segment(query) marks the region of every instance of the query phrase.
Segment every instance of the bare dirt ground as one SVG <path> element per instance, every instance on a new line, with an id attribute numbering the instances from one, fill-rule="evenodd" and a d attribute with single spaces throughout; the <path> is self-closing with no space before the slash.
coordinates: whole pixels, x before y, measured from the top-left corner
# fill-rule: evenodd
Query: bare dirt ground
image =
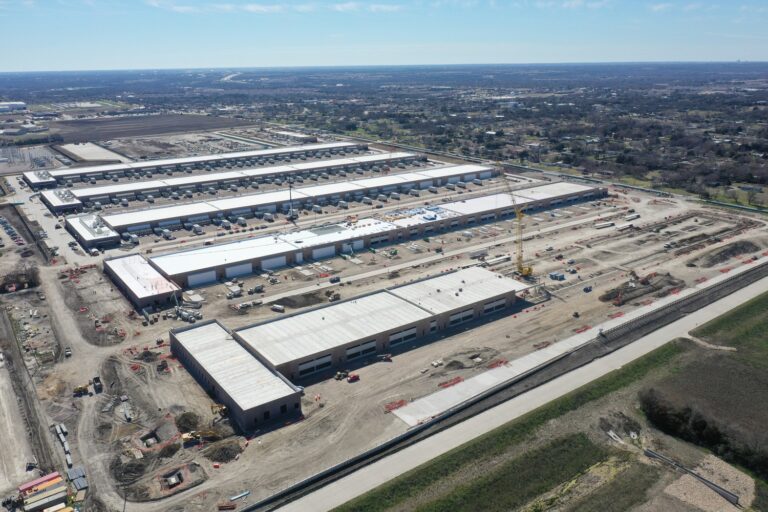
<path id="1" fill-rule="evenodd" d="M 163 114 L 165 115 L 142 116 L 108 119 L 95 119 L 60 121 L 55 121 L 50 124 L 51 131 L 61 134 L 65 142 L 77 142 L 100 141 L 123 137 L 142 136 L 169 133 L 175 133 L 198 130 L 210 130 L 250 124 L 244 121 L 226 117 L 216 117 L 192 115 Z"/>
<path id="2" fill-rule="evenodd" d="M 195 487 L 158 502 L 127 503 L 127 510 L 209 510 L 218 499 L 250 489 L 255 500 L 403 432 L 407 426 L 383 408 L 392 401 L 414 399 L 438 390 L 438 383 L 456 376 L 468 377 L 486 369 L 486 365 L 473 362 L 469 356 L 480 354 L 483 362 L 499 358 L 513 359 L 634 308 L 646 306 L 647 296 L 618 307 L 599 301 L 599 295 L 627 280 L 632 270 L 641 275 L 669 272 L 689 286 L 742 262 L 744 255 L 706 269 L 686 267 L 685 260 L 733 240 L 708 241 L 713 235 L 738 224 L 736 216 L 719 212 L 714 214 L 678 200 L 659 201 L 649 196 L 622 196 L 598 206 L 583 203 L 552 212 L 542 212 L 526 218 L 526 254 L 553 293 L 552 301 L 536 306 L 522 305 L 520 309 L 492 322 L 465 326 L 443 337 L 411 344 L 395 354 L 392 363 L 368 362 L 356 369 L 362 380 L 354 385 L 325 378 L 298 383 L 307 387 L 302 403 L 305 420 L 258 434 L 250 440 L 239 438 L 244 450 L 238 459 L 215 468 L 198 447 L 182 448 L 168 458 L 153 454 L 135 459 L 135 437 L 150 432 L 182 412 L 191 410 L 201 417 L 204 429 L 227 425 L 210 411 L 211 400 L 179 363 L 168 357 L 168 344 L 156 345 L 158 337 L 167 342 L 167 330 L 184 324 L 166 319 L 145 326 L 127 316 L 131 308 L 98 269 L 90 269 L 74 278 L 59 279 L 60 267 L 43 269 L 43 285 L 56 338 L 73 349 L 73 358 L 57 362 L 52 370 L 38 375 L 38 393 L 50 418 L 67 423 L 76 464 L 86 464 L 93 490 L 105 505 L 120 511 L 124 502 L 108 470 L 117 458 L 143 461 L 136 482 L 139 487 L 151 487 L 157 476 L 173 467 L 196 462 L 208 478 Z M 332 287 L 345 298 L 474 262 L 461 254 L 480 244 L 489 243 L 491 257 L 514 252 L 510 222 L 473 228 L 472 239 L 451 232 L 415 242 L 419 250 L 409 250 L 410 243 L 399 246 L 397 258 L 371 253 L 359 254 L 357 263 L 338 258 L 323 262 L 345 285 Z M 265 307 L 254 308 L 243 314 L 233 312 L 220 284 L 202 290 L 207 300 L 202 309 L 205 318 L 218 318 L 232 329 L 275 315 Z M 267 284 L 264 299 L 318 293 L 328 282 L 316 272 L 308 279 L 295 269 L 280 271 L 278 285 Z M 591 227 L 597 217 L 621 218 L 630 206 L 643 215 L 636 230 L 608 233 Z M 72 399 L 72 387 L 86 383 L 99 374 L 106 385 L 103 394 Z M 734 236 L 768 247 L 765 227 L 756 227 Z M 574 267 L 563 282 L 547 281 L 546 274 Z M 267 283 L 263 277 L 245 277 L 244 287 Z M 491 269 L 510 274 L 514 265 L 504 261 Z M 317 300 L 299 296 L 293 305 L 304 308 Z M 127 421 L 121 395 L 126 395 L 133 420 Z M 703 242 L 704 246 L 679 256 L 675 251 Z M 157 363 L 168 360 L 168 372 L 158 372 Z M 698 459 L 676 454 L 682 460 L 696 464 Z M 146 347 L 153 355 L 136 360 Z M 439 358 L 445 363 L 437 369 L 430 364 Z M 671 251 L 662 246 L 671 242 L 678 244 Z M 644 226 L 666 224 L 659 231 Z M 591 294 L 582 291 L 586 285 L 594 286 Z M 391 278 L 390 269 L 404 266 Z M 692 213 L 682 221 L 675 218 Z"/>
<path id="3" fill-rule="evenodd" d="M 0 495 L 4 496 L 10 493 L 12 489 L 30 478 L 34 478 L 35 473 L 26 472 L 26 463 L 33 460 L 33 454 L 25 431 L 23 422 L 19 421 L 20 411 L 7 368 L 4 361 L 0 361 L 0 438 L 14 441 L 5 444 L 0 462 Z"/>

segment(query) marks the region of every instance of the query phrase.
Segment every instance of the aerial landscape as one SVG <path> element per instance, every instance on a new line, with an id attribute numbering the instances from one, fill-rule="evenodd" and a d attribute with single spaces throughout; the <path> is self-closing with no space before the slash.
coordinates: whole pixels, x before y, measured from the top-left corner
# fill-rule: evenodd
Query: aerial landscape
<path id="1" fill-rule="evenodd" d="M 0 498 L 4 510 L 25 512 L 344 511 L 768 511 L 768 59 L 764 3 L 565 1 L 308 2 L 303 3 L 77 0 L 55 2 L 0 0 L 0 24 L 20 46 L 0 57 L 0 434 Z"/>

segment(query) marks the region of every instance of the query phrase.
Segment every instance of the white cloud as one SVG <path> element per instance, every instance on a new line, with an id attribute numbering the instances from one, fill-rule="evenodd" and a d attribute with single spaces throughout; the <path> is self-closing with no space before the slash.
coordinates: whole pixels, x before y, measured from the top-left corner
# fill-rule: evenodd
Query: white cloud
<path id="1" fill-rule="evenodd" d="M 662 12 L 667 10 L 674 6 L 670 3 L 656 3 L 658 4 L 653 4 L 649 5 L 649 9 L 654 12 Z"/>
<path id="2" fill-rule="evenodd" d="M 144 0 L 145 4 L 151 7 L 179 13 L 202 13 L 209 12 L 232 13 L 273 14 L 286 12 L 311 13 L 323 10 L 328 10 L 343 13 L 363 12 L 376 13 L 394 13 L 404 10 L 404 5 L 391 3 L 376 3 L 370 4 L 362 2 L 352 1 L 331 4 L 311 3 L 294 4 L 289 2 L 271 3 L 252 2 L 248 3 L 211 3 L 195 5 L 177 3 L 172 0 Z"/>
<path id="3" fill-rule="evenodd" d="M 361 4 L 357 2 L 347 2 L 343 3 L 339 3 L 331 5 L 331 9 L 338 12 L 348 12 L 357 11 L 361 8 Z"/>
<path id="4" fill-rule="evenodd" d="M 403 6 L 395 4 L 372 4 L 368 6 L 368 10 L 375 13 L 387 13 L 398 12 L 403 10 Z"/>

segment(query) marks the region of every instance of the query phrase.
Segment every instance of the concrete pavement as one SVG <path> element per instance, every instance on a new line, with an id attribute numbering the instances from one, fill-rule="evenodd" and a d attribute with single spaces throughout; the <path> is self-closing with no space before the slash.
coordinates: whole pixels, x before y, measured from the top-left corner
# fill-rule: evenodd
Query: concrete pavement
<path id="1" fill-rule="evenodd" d="M 684 336 L 691 330 L 719 315 L 763 293 L 768 292 L 768 278 L 765 278 L 666 326 L 609 355 L 562 376 L 502 404 L 361 469 L 281 508 L 284 512 L 295 512 L 329 510 L 346 502 L 476 437 L 494 429 L 617 369 L 662 346 L 677 337 Z"/>

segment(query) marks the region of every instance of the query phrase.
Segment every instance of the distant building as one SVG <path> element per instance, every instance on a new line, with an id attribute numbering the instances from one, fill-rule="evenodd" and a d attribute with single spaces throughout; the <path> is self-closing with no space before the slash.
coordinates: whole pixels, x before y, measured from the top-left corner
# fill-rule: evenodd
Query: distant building
<path id="1" fill-rule="evenodd" d="M 23 102 L 0 102 L 0 112 L 8 112 L 20 110 L 27 110 L 27 105 Z"/>

